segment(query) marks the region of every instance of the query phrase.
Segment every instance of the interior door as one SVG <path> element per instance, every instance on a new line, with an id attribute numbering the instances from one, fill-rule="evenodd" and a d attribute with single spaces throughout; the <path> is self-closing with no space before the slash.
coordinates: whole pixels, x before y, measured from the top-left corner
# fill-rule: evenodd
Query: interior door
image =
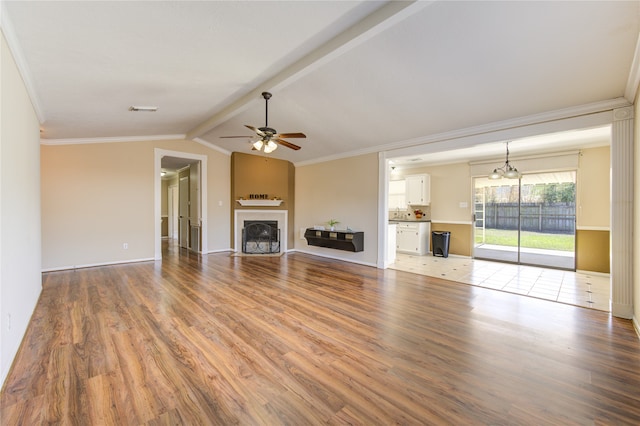
<path id="1" fill-rule="evenodd" d="M 179 226 L 179 246 L 182 248 L 189 248 L 189 179 L 188 175 L 179 178 L 179 219 L 178 218 Z"/>

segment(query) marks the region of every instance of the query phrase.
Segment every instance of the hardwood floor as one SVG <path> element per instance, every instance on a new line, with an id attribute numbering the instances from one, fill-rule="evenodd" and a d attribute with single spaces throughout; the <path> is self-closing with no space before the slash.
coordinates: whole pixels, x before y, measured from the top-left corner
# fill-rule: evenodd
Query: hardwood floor
<path id="1" fill-rule="evenodd" d="M 614 318 L 606 313 L 393 270 L 383 270 L 296 253 L 275 257 L 232 257 L 228 254 L 192 255 L 169 252 L 163 261 L 95 268 L 44 274 L 42 294 L 26 336 L 0 397 L 1 425 L 76 424 L 106 425 L 319 424 L 640 424 L 640 342 L 629 321 Z"/>

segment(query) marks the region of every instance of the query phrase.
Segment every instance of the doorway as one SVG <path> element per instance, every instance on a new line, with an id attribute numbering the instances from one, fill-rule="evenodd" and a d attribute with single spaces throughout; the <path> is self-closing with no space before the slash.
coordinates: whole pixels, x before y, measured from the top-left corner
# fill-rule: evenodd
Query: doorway
<path id="1" fill-rule="evenodd" d="M 519 179 L 508 179 L 493 180 L 483 177 L 474 179 L 474 258 L 490 260 L 571 270 L 575 270 L 576 183 L 576 171 L 559 171 L 554 172 L 526 174 Z"/>
<path id="2" fill-rule="evenodd" d="M 208 239 L 206 238 L 208 230 L 208 199 L 207 156 L 185 152 L 172 151 L 156 148 L 154 152 L 154 173 L 155 177 L 154 200 L 154 206 L 155 228 L 154 232 L 155 248 L 155 260 L 162 260 L 162 225 L 163 197 L 168 198 L 166 188 L 163 192 L 161 171 L 165 168 L 177 170 L 189 164 L 199 164 L 199 187 L 192 190 L 190 198 L 199 205 L 192 210 L 198 213 L 198 217 L 193 218 L 191 228 L 197 228 L 199 253 L 208 253 Z M 179 190 L 179 184 L 176 178 L 175 184 Z M 173 228 L 178 232 L 180 225 Z"/>

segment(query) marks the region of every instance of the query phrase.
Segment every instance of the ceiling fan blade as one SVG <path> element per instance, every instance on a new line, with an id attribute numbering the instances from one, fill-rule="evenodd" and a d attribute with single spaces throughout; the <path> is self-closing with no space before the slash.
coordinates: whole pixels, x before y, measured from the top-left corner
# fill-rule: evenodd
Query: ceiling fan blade
<path id="1" fill-rule="evenodd" d="M 301 147 L 292 143 L 289 142 L 282 139 L 277 138 L 273 138 L 270 140 L 272 140 L 279 144 L 294 150 L 299 150 Z"/>
<path id="2" fill-rule="evenodd" d="M 303 133 L 298 132 L 294 133 L 283 133 L 274 135 L 274 137 L 281 138 L 306 138 L 306 135 Z"/>
<path id="3" fill-rule="evenodd" d="M 263 137 L 267 135 L 259 129 L 249 125 L 246 125 L 244 126 L 250 129 L 260 136 L 262 136 Z"/>

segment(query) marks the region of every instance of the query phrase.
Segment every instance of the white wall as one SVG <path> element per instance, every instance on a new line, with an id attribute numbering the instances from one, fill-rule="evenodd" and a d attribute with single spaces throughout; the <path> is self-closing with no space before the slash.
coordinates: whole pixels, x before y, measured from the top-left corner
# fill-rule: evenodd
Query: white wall
<path id="1" fill-rule="evenodd" d="M 4 383 L 28 325 L 42 288 L 41 269 L 40 186 L 40 146 L 39 125 L 37 117 L 3 34 L 0 49 L 0 258 L 0 383 Z"/>
<path id="2" fill-rule="evenodd" d="M 633 178 L 634 190 L 633 205 L 634 211 L 633 230 L 634 234 L 633 243 L 633 259 L 632 263 L 634 267 L 633 274 L 633 319 L 636 331 L 640 336 L 640 174 L 639 170 L 640 164 L 640 109 L 639 102 L 640 90 L 638 90 L 638 94 L 635 101 L 634 112 L 634 174 Z"/>

